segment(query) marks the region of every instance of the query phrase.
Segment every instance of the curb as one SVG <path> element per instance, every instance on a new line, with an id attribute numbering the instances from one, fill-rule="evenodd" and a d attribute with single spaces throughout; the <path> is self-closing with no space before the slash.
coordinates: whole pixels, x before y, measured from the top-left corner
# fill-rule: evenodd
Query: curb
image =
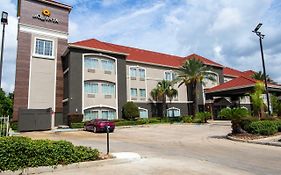
<path id="1" fill-rule="evenodd" d="M 228 139 L 234 141 L 242 142 L 247 143 L 257 144 L 264 145 L 274 146 L 281 147 L 281 143 L 270 142 L 268 141 L 269 142 L 264 141 L 252 140 L 246 140 L 240 139 L 233 137 L 228 134 L 226 137 Z"/>
<path id="2" fill-rule="evenodd" d="M 106 164 L 110 163 L 111 165 L 125 163 L 130 162 L 133 160 L 123 159 L 109 159 L 105 160 L 101 160 L 86 162 L 75 163 L 67 165 L 48 166 L 39 167 L 31 168 L 26 168 L 22 170 L 13 171 L 7 170 L 9 171 L 0 172 L 0 175 L 22 175 L 37 174 L 49 172 L 56 172 L 64 170 L 82 168 L 86 168 L 96 166 L 96 167 L 105 165 Z"/>

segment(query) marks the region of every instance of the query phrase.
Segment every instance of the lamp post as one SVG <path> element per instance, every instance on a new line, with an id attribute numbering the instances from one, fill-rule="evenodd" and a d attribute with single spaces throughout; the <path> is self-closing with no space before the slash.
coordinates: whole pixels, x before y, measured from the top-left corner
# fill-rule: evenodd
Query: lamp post
<path id="1" fill-rule="evenodd" d="M 263 34 L 259 31 L 258 31 L 262 25 L 262 23 L 259 23 L 256 27 L 252 32 L 256 34 L 259 38 L 260 47 L 262 60 L 263 72 L 265 87 L 266 91 L 267 105 L 268 110 L 268 114 L 271 115 L 270 106 L 269 95 L 267 81 L 265 63 L 264 58 L 263 47 L 262 42 L 262 38 L 263 40 L 265 35 Z"/>
<path id="2" fill-rule="evenodd" d="M 7 26 L 8 22 L 8 13 L 4 11 L 2 13 L 1 19 L 1 23 L 3 26 L 2 41 L 1 50 L 0 65 L 0 87 L 1 89 L 2 79 L 2 73 L 3 57 L 4 43 L 5 27 L 6 24 Z"/>

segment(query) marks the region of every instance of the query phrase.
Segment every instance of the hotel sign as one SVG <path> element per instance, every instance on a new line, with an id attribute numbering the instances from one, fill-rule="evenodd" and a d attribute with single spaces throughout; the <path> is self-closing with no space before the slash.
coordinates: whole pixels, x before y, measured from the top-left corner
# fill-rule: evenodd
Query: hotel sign
<path id="1" fill-rule="evenodd" d="M 35 19 L 36 19 L 40 20 L 44 22 L 49 22 L 57 24 L 59 23 L 58 19 L 54 18 L 51 17 L 51 13 L 48 9 L 44 9 L 41 14 L 37 14 L 32 17 Z"/>

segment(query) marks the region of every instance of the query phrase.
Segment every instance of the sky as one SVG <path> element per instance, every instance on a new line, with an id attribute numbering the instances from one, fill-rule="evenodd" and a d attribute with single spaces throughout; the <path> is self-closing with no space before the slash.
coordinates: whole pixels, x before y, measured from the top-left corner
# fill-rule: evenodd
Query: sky
<path id="1" fill-rule="evenodd" d="M 258 37 L 252 31 L 260 21 L 263 25 L 260 30 L 265 36 L 263 43 L 267 72 L 274 81 L 281 82 L 281 1 L 277 0 L 170 0 L 56 0 L 73 6 L 70 16 L 69 37 L 70 42 L 93 38 L 108 42 L 166 53 L 181 56 L 185 56 L 194 53 L 201 55 L 226 66 L 241 70 L 247 70 L 251 69 L 257 71 L 262 70 L 261 56 Z M 15 72 L 15 67 L 17 40 L 17 21 L 16 12 L 17 0 L 1 0 L 0 11 L 6 10 L 9 14 L 9 23 L 6 29 L 3 72 L 2 83 L 2 88 L 6 91 L 12 92 L 14 90 Z M 2 32 L 2 25 L 0 29 Z"/>

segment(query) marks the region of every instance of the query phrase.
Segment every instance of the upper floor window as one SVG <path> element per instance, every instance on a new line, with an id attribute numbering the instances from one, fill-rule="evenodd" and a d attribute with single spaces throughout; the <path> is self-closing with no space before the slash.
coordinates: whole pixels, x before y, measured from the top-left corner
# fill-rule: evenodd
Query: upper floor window
<path id="1" fill-rule="evenodd" d="M 139 89 L 140 95 L 140 97 L 146 97 L 146 89 Z"/>
<path id="2" fill-rule="evenodd" d="M 204 88 L 211 88 L 218 85 L 219 83 L 219 79 L 218 74 L 213 72 L 209 72 L 208 75 L 207 74 L 205 78 L 204 76 L 203 82 Z"/>
<path id="3" fill-rule="evenodd" d="M 110 60 L 101 60 L 102 65 L 102 69 L 108 71 L 112 71 L 110 72 L 114 71 L 114 61 Z"/>
<path id="4" fill-rule="evenodd" d="M 131 96 L 133 97 L 137 97 L 137 89 L 135 88 L 131 88 Z"/>
<path id="5" fill-rule="evenodd" d="M 103 83 L 102 86 L 102 93 L 105 95 L 114 95 L 115 89 L 115 85 L 113 84 L 107 83 Z"/>
<path id="6" fill-rule="evenodd" d="M 145 79 L 145 69 L 141 68 L 139 68 L 139 75 L 140 79 Z"/>
<path id="7" fill-rule="evenodd" d="M 98 93 L 98 84 L 94 82 L 85 82 L 84 85 L 84 91 L 87 93 L 96 93 L 94 94 Z"/>
<path id="8" fill-rule="evenodd" d="M 98 59 L 94 58 L 85 58 L 85 63 L 84 63 L 86 68 L 91 69 L 97 69 L 98 67 Z"/>
<path id="9" fill-rule="evenodd" d="M 133 67 L 131 67 L 130 70 L 130 77 L 132 78 L 136 78 L 137 76 L 137 69 Z"/>
<path id="10" fill-rule="evenodd" d="M 53 56 L 53 41 L 49 40 L 39 39 L 37 37 L 35 45 L 35 54 L 40 56 L 44 56 L 51 57 Z"/>
<path id="11" fill-rule="evenodd" d="M 175 73 L 171 71 L 167 71 L 163 74 L 165 74 L 164 77 L 165 80 L 171 81 L 175 79 Z"/>

